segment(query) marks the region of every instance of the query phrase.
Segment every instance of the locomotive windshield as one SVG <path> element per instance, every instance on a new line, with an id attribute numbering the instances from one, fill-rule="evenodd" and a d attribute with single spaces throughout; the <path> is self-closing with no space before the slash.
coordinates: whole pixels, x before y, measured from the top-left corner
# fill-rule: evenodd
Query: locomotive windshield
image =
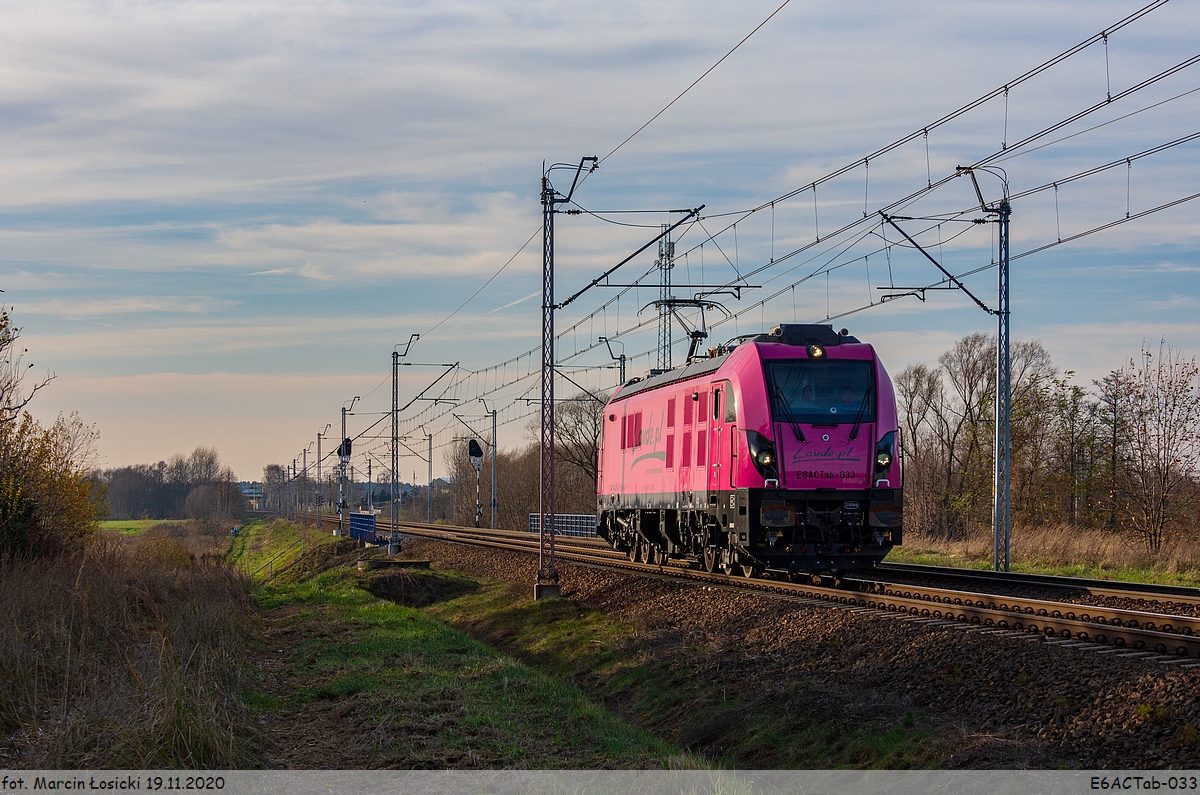
<path id="1" fill-rule="evenodd" d="M 866 360 L 828 360 L 814 361 L 802 359 L 767 361 L 767 387 L 771 395 L 772 412 L 775 421 L 815 424 L 834 424 L 875 421 L 875 402 L 873 362 Z"/>

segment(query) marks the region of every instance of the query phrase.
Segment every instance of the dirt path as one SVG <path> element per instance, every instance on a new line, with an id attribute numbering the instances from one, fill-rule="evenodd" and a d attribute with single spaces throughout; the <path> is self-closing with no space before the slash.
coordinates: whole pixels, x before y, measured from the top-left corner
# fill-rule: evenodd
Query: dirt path
<path id="1" fill-rule="evenodd" d="M 299 704 L 287 698 L 299 691 L 318 689 L 329 681 L 329 676 L 297 673 L 298 653 L 310 640 L 324 640 L 347 635 L 352 631 L 322 617 L 323 609 L 318 607 L 316 616 L 307 616 L 292 605 L 261 611 L 265 630 L 263 646 L 255 660 L 262 674 L 261 691 L 279 702 L 261 714 L 261 723 L 270 741 L 265 750 L 264 765 L 272 769 L 364 769 L 378 766 L 378 760 L 365 736 L 364 723 L 359 714 L 358 694 L 310 700 Z"/>

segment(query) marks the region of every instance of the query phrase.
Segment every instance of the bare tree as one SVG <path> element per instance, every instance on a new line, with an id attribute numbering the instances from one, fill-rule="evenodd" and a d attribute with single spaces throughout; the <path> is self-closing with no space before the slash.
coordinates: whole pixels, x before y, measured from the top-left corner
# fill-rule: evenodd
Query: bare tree
<path id="1" fill-rule="evenodd" d="M 282 511 L 283 507 L 283 491 L 287 476 L 282 466 L 275 464 L 270 464 L 264 468 L 263 481 L 264 496 L 269 510 Z"/>
<path id="2" fill-rule="evenodd" d="M 1138 360 L 1132 360 L 1122 374 L 1128 388 L 1133 414 L 1127 439 L 1128 467 L 1124 496 L 1131 523 L 1153 551 L 1159 550 L 1165 530 L 1187 507 L 1191 492 L 1190 486 L 1200 451 L 1200 402 L 1197 390 L 1200 374 L 1195 357 L 1187 360 L 1163 340 L 1156 355 L 1144 347 Z"/>
<path id="3" fill-rule="evenodd" d="M 594 495 L 597 478 L 599 445 L 601 437 L 607 393 L 597 395 L 579 394 L 559 404 L 556 408 L 556 439 L 559 459 L 578 469 L 591 481 L 591 488 Z"/>
<path id="4" fill-rule="evenodd" d="M 947 486 L 943 476 L 945 471 L 941 463 L 949 457 L 943 441 L 945 386 L 941 371 L 921 362 L 906 368 L 898 374 L 894 382 L 898 400 L 902 435 L 902 450 L 907 482 L 906 510 L 914 522 L 925 529 L 944 528 L 940 499 Z"/>
<path id="5" fill-rule="evenodd" d="M 49 372 L 45 377 L 28 387 L 25 386 L 25 379 L 29 369 L 33 367 L 32 363 L 27 364 L 22 360 L 27 350 L 19 345 L 20 329 L 12 324 L 7 308 L 0 307 L 0 425 L 13 423 L 38 391 L 47 385 L 55 376 Z"/>
<path id="6" fill-rule="evenodd" d="M 1103 429 L 1106 458 L 1105 465 L 1105 495 L 1108 508 L 1106 522 L 1111 529 L 1116 527 L 1120 505 L 1120 495 L 1125 467 L 1125 451 L 1122 444 L 1126 438 L 1132 411 L 1132 387 L 1121 370 L 1114 370 L 1101 381 L 1092 383 L 1099 389 L 1099 421 Z"/>

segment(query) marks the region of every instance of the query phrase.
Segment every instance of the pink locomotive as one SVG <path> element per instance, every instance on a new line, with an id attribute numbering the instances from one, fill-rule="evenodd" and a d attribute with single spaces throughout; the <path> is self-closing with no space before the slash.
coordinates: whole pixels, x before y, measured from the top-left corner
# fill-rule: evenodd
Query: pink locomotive
<path id="1" fill-rule="evenodd" d="M 710 351 L 709 358 L 621 386 L 605 407 L 598 476 L 598 534 L 634 560 L 663 564 L 668 558 L 692 561 L 711 572 L 720 570 L 753 576 L 768 569 L 793 575 L 831 573 L 875 566 L 901 538 L 902 484 L 898 423 L 893 385 L 872 346 L 825 325 L 786 324 Z"/>

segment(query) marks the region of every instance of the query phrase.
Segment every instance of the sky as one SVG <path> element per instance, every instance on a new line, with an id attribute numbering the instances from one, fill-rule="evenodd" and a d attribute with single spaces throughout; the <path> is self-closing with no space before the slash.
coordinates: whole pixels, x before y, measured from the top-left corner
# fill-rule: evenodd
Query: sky
<path id="1" fill-rule="evenodd" d="M 666 211 L 704 206 L 700 219 L 676 230 L 675 296 L 692 297 L 691 285 L 743 285 L 705 313 L 710 344 L 786 322 L 832 322 L 875 346 L 891 372 L 936 358 L 965 334 L 995 331 L 995 321 L 961 292 L 943 290 L 881 302 L 881 297 L 936 283 L 941 274 L 878 216 L 883 209 L 953 273 L 978 297 L 995 307 L 995 223 L 982 223 L 974 188 L 955 168 L 989 159 L 1000 168 L 977 177 L 986 202 L 998 201 L 1006 178 L 1011 201 L 1012 336 L 1040 341 L 1083 387 L 1163 339 L 1189 356 L 1200 350 L 1200 200 L 1137 216 L 1197 192 L 1200 140 L 1139 158 L 1133 156 L 1199 131 L 1200 64 L 1140 85 L 1196 55 L 1200 18 L 1195 2 L 1172 0 L 1027 81 L 1016 78 L 1143 8 L 1143 2 L 791 2 L 640 133 L 620 145 L 775 11 L 781 1 L 736 3 L 346 2 L 14 2 L 0 8 L 0 301 L 10 308 L 35 374 L 56 376 L 30 407 L 43 422 L 74 411 L 99 431 L 97 467 L 149 463 L 210 444 L 242 479 L 259 479 L 266 464 L 314 460 L 318 432 L 338 438 L 342 407 L 359 395 L 346 421 L 351 436 L 364 435 L 356 465 L 387 460 L 384 419 L 390 406 L 391 351 L 419 333 L 401 368 L 399 400 L 408 404 L 453 363 L 458 366 L 403 414 L 402 432 L 418 452 L 433 433 L 436 474 L 455 435 L 489 432 L 484 406 L 498 408 L 502 448 L 525 443 L 536 404 L 541 266 L 539 179 L 550 164 L 553 185 L 565 193 L 581 156 L 605 158 L 572 197 L 585 214 L 556 216 L 556 288 L 560 297 L 576 291 L 682 217 Z M 560 393 L 611 388 L 618 376 L 601 334 L 628 355 L 631 377 L 656 365 L 654 246 L 611 279 L 640 288 L 595 288 L 558 313 Z M 1011 89 L 942 126 L 944 115 L 1006 85 Z M 402 480 L 424 479 L 425 463 L 405 449 Z M 676 324 L 672 363 L 682 362 L 688 342 Z M 901 147 L 870 159 L 890 143 L 928 129 Z M 1079 118 L 1026 144 L 1021 142 L 1077 114 Z M 785 197 L 847 165 L 845 174 Z M 1068 178 L 1112 162 L 1118 166 L 1073 181 Z"/>

